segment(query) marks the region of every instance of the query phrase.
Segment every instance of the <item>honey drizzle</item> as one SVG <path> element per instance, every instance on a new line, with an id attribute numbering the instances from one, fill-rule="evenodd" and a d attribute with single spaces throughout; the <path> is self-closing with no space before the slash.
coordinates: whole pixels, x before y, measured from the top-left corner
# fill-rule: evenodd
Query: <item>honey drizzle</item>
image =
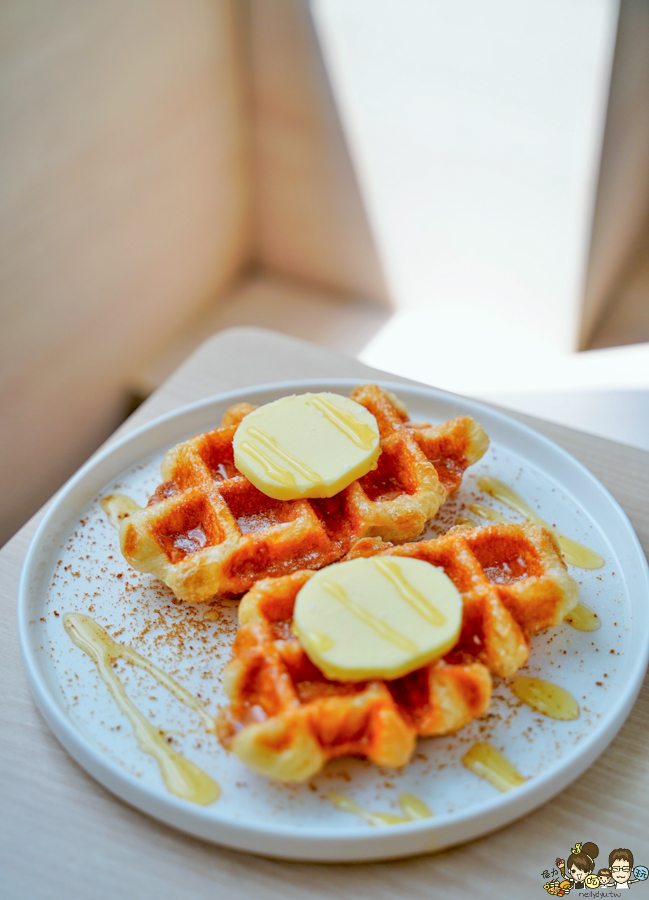
<path id="1" fill-rule="evenodd" d="M 106 514 L 111 525 L 117 529 L 119 529 L 122 520 L 140 509 L 137 503 L 129 497 L 120 493 L 105 496 L 100 500 L 102 508 Z"/>
<path id="2" fill-rule="evenodd" d="M 474 520 L 466 516 L 459 516 L 453 523 L 454 526 L 461 526 L 468 527 L 472 528 L 477 527 L 478 523 Z"/>
<path id="3" fill-rule="evenodd" d="M 475 774 L 485 779 L 502 792 L 506 792 L 522 785 L 526 780 L 510 762 L 493 746 L 485 742 L 476 742 L 462 758 L 463 765 Z"/>
<path id="4" fill-rule="evenodd" d="M 515 510 L 528 521 L 546 528 L 554 533 L 566 561 L 575 566 L 586 569 L 597 569 L 604 566 L 605 561 L 598 553 L 561 533 L 542 518 L 510 487 L 502 482 L 490 476 L 482 476 L 477 481 L 478 487 L 486 493 Z M 476 508 L 470 507 L 477 515 L 482 515 Z M 502 518 L 503 523 L 509 521 Z"/>
<path id="5" fill-rule="evenodd" d="M 283 462 L 291 466 L 301 475 L 308 480 L 316 482 L 321 480 L 320 475 L 290 453 L 281 445 L 277 439 L 255 426 L 251 426 L 248 430 L 248 434 L 259 442 L 268 450 L 275 453 Z M 264 451 L 259 451 L 262 455 Z M 270 462 L 269 458 L 265 457 Z"/>
<path id="6" fill-rule="evenodd" d="M 499 524 L 512 524 L 512 521 L 497 511 L 481 504 L 470 504 L 468 509 L 476 515 Z"/>
<path id="7" fill-rule="evenodd" d="M 410 793 L 402 793 L 398 799 L 399 804 L 406 816 L 413 821 L 432 817 L 433 813 L 424 801 Z"/>
<path id="8" fill-rule="evenodd" d="M 307 399 L 307 405 L 311 406 L 323 414 L 331 424 L 337 428 L 359 448 L 366 451 L 371 449 L 376 437 L 376 433 L 370 425 L 361 422 L 350 413 L 337 407 L 330 401 L 322 397 L 315 396 Z"/>
<path id="9" fill-rule="evenodd" d="M 418 612 L 426 621 L 435 626 L 445 625 L 446 617 L 423 595 L 406 579 L 397 562 L 393 560 L 383 559 L 377 559 L 375 564 L 380 573 L 389 581 L 404 601 Z"/>
<path id="10" fill-rule="evenodd" d="M 371 825 L 380 827 L 391 825 L 397 825 L 432 817 L 432 812 L 425 803 L 414 795 L 406 793 L 400 795 L 398 801 L 404 815 L 397 815 L 389 813 L 376 813 L 365 809 L 355 801 L 345 795 L 331 792 L 326 798 L 341 810 L 358 816 Z"/>
<path id="11" fill-rule="evenodd" d="M 585 632 L 592 632 L 598 630 L 601 626 L 601 621 L 594 611 L 584 604 L 580 602 L 576 606 L 565 618 L 565 621 L 577 630 Z"/>
<path id="12" fill-rule="evenodd" d="M 268 477 L 288 487 L 296 487 L 296 481 L 292 473 L 288 470 L 278 465 L 261 450 L 252 443 L 248 441 L 241 441 L 241 449 L 246 452 L 261 465 Z"/>
<path id="13" fill-rule="evenodd" d="M 142 669 L 151 675 L 180 701 L 199 714 L 208 730 L 213 730 L 214 722 L 199 702 L 172 678 L 132 648 L 114 641 L 106 631 L 88 615 L 77 613 L 69 613 L 64 616 L 64 626 L 73 643 L 89 656 L 97 667 L 99 673 L 121 712 L 129 719 L 141 750 L 155 758 L 166 787 L 172 794 L 200 805 L 209 805 L 219 798 L 221 791 L 217 783 L 202 770 L 171 747 L 164 734 L 154 727 L 129 698 L 119 677 L 113 667 L 113 662 L 121 658 Z"/>
<path id="14" fill-rule="evenodd" d="M 319 632 L 309 631 L 307 635 L 307 639 L 310 644 L 316 648 L 319 652 L 324 653 L 331 649 L 335 646 L 335 641 L 329 636 Z"/>
<path id="15" fill-rule="evenodd" d="M 399 647 L 407 653 L 418 653 L 418 646 L 406 636 L 397 631 L 353 600 L 341 586 L 323 579 L 320 583 L 322 589 L 347 608 L 349 612 L 371 628 L 383 638 Z"/>
<path id="16" fill-rule="evenodd" d="M 536 711 L 551 718 L 564 721 L 577 719 L 580 714 L 579 705 L 573 695 L 561 687 L 552 683 L 538 678 L 523 676 L 517 676 L 508 684 L 516 697 Z"/>

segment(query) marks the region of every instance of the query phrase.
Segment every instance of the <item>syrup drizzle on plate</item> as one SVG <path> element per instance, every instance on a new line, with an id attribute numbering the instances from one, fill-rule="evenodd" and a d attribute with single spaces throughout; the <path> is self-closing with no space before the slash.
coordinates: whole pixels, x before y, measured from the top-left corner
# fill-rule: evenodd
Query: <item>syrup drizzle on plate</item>
<path id="1" fill-rule="evenodd" d="M 534 677 L 516 676 L 509 683 L 510 689 L 520 700 L 535 710 L 551 718 L 559 720 L 573 720 L 578 718 L 580 713 L 579 705 L 573 695 L 563 688 L 550 682 Z"/>
<path id="2" fill-rule="evenodd" d="M 576 606 L 565 618 L 565 621 L 577 630 L 585 632 L 592 632 L 598 630 L 601 626 L 601 621 L 594 611 L 586 605 L 580 602 Z"/>
<path id="3" fill-rule="evenodd" d="M 506 792 L 522 785 L 526 780 L 503 754 L 490 744 L 485 742 L 476 742 L 462 758 L 463 765 L 471 771 L 488 781 L 501 792 Z"/>
<path id="4" fill-rule="evenodd" d="M 122 521 L 140 508 L 136 502 L 126 495 L 120 493 L 105 496 L 101 500 L 101 504 L 102 508 L 106 514 L 110 523 L 114 528 L 119 529 Z"/>
<path id="5" fill-rule="evenodd" d="M 397 798 L 404 815 L 399 815 L 388 813 L 377 813 L 366 809 L 350 798 L 345 795 L 334 793 L 329 793 L 327 799 L 340 809 L 358 816 L 372 826 L 383 826 L 403 824 L 432 817 L 432 813 L 428 806 L 419 798 L 409 793 L 403 793 Z"/>
<path id="6" fill-rule="evenodd" d="M 166 736 L 147 719 L 128 696 L 120 679 L 113 667 L 114 661 L 121 658 L 147 672 L 184 704 L 199 714 L 208 730 L 213 730 L 214 722 L 198 700 L 166 673 L 128 646 L 115 642 L 105 630 L 89 616 L 81 613 L 69 613 L 64 616 L 64 627 L 74 644 L 91 658 L 96 665 L 100 676 L 106 685 L 121 712 L 130 720 L 135 736 L 142 751 L 152 756 L 158 764 L 162 778 L 169 792 L 181 798 L 197 804 L 206 806 L 217 800 L 221 793 L 219 785 L 206 773 L 170 746 Z"/>
<path id="7" fill-rule="evenodd" d="M 561 533 L 542 518 L 510 487 L 504 483 L 490 476 L 484 476 L 477 479 L 478 488 L 516 511 L 528 521 L 542 526 L 553 532 L 558 542 L 566 561 L 571 564 L 584 569 L 597 569 L 603 567 L 605 561 L 598 553 Z M 503 517 L 495 518 L 499 515 L 492 509 L 485 515 L 487 508 L 475 503 L 470 509 L 476 514 L 494 521 L 505 522 L 510 521 Z"/>

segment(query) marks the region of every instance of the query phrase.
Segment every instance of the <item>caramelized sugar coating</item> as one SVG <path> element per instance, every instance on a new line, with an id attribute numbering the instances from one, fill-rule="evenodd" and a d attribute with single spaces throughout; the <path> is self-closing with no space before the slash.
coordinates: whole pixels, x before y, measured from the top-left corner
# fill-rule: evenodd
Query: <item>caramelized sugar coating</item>
<path id="1" fill-rule="evenodd" d="M 502 524 L 474 528 L 456 527 L 437 539 L 393 547 L 381 542 L 366 540 L 359 542 L 347 556 L 395 555 L 420 559 L 442 568 L 461 593 L 464 607 L 461 634 L 457 645 L 445 658 L 454 662 L 478 659 L 494 674 L 504 678 L 513 676 L 528 660 L 530 649 L 529 636 L 560 623 L 578 602 L 578 584 L 568 573 L 554 534 L 541 526 L 529 524 Z"/>
<path id="2" fill-rule="evenodd" d="M 260 580 L 243 599 L 239 611 L 240 626 L 233 648 L 233 658 L 224 671 L 224 684 L 231 703 L 217 718 L 217 732 L 222 743 L 250 767 L 274 779 L 299 782 L 317 773 L 330 758 L 346 755 L 364 756 L 379 765 L 399 768 L 408 762 L 414 750 L 417 735 L 440 735 L 455 731 L 486 711 L 491 697 L 491 679 L 487 668 L 478 662 L 450 664 L 440 660 L 392 682 L 339 683 L 327 679 L 309 660 L 297 639 L 290 633 L 294 605 L 299 589 L 315 573 L 303 570 L 283 578 Z"/>
<path id="3" fill-rule="evenodd" d="M 347 684 L 328 680 L 310 661 L 291 630 L 294 605 L 299 590 L 314 572 L 303 570 L 282 578 L 261 580 L 244 596 L 239 609 L 240 628 L 233 646 L 233 655 L 224 672 L 224 686 L 231 703 L 217 717 L 217 732 L 222 743 L 251 768 L 277 780 L 298 781 L 313 776 L 333 756 L 362 755 L 382 766 L 399 767 L 409 762 L 417 737 L 453 733 L 487 710 L 491 694 L 491 673 L 505 677 L 513 675 L 528 659 L 530 634 L 560 622 L 577 601 L 577 585 L 567 572 L 553 538 L 547 530 L 533 525 L 499 525 L 473 529 L 455 529 L 439 539 L 396 547 L 374 540 L 362 540 L 348 556 L 384 554 L 419 558 L 443 568 L 462 594 L 464 609 L 461 637 L 455 648 L 443 658 L 397 680 Z"/>
<path id="4" fill-rule="evenodd" d="M 124 519 L 119 530 L 122 554 L 135 569 L 157 575 L 181 599 L 196 603 L 216 596 L 235 596 L 249 589 L 260 578 L 281 576 L 300 569 L 318 569 L 341 558 L 361 538 L 370 536 L 393 542 L 414 540 L 452 492 L 459 486 L 464 470 L 483 455 L 489 442 L 481 427 L 469 417 L 460 417 L 437 426 L 412 424 L 399 401 L 372 384 L 356 388 L 350 397 L 376 416 L 380 432 L 381 452 L 377 468 L 329 499 L 283 501 L 270 499 L 235 469 L 232 444 L 237 425 L 255 407 L 241 403 L 226 411 L 221 427 L 172 448 L 161 465 L 163 481 L 145 507 Z"/>

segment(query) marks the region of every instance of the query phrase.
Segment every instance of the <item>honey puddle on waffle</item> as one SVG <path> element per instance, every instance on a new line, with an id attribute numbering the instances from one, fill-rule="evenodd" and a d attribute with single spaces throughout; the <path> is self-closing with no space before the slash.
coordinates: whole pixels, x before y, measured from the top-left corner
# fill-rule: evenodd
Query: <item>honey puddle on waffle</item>
<path id="1" fill-rule="evenodd" d="M 516 511 L 528 521 L 546 528 L 554 534 L 561 549 L 565 560 L 570 564 L 580 568 L 589 569 L 597 569 L 603 567 L 605 561 L 598 553 L 566 536 L 554 528 L 543 519 L 510 487 L 497 479 L 489 476 L 484 476 L 477 479 L 478 488 Z M 500 523 L 505 523 L 509 521 L 496 511 L 478 504 L 469 505 L 470 510 L 481 517 Z"/>
<path id="2" fill-rule="evenodd" d="M 64 618 L 64 626 L 73 643 L 91 658 L 121 712 L 128 718 L 132 725 L 134 734 L 142 751 L 152 756 L 158 764 L 162 778 L 169 792 L 185 800 L 205 806 L 217 800 L 221 793 L 219 785 L 202 770 L 170 746 L 165 735 L 151 724 L 127 695 L 120 679 L 113 667 L 114 660 L 122 659 L 147 672 L 180 701 L 200 715 L 208 731 L 213 731 L 214 723 L 199 701 L 167 674 L 132 648 L 114 641 L 106 631 L 89 616 L 77 613 L 67 613 Z"/>
<path id="3" fill-rule="evenodd" d="M 346 812 L 356 815 L 372 826 L 382 826 L 403 824 L 433 817 L 430 809 L 421 799 L 410 793 L 404 793 L 399 796 L 398 802 L 404 814 L 398 815 L 387 813 L 378 813 L 367 810 L 350 798 L 345 795 L 332 792 L 327 795 L 327 799 L 340 809 Z"/>

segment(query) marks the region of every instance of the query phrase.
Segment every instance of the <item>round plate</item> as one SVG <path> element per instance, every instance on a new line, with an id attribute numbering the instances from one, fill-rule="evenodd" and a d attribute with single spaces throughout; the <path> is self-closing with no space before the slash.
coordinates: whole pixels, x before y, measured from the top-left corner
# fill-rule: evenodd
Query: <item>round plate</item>
<path id="1" fill-rule="evenodd" d="M 308 784 L 287 785 L 271 782 L 250 771 L 205 731 L 199 719 L 141 670 L 120 662 L 116 668 L 132 700 L 173 742 L 173 746 L 219 782 L 223 795 L 206 808 L 168 794 L 154 759 L 140 750 L 127 719 L 120 713 L 90 658 L 73 645 L 62 625 L 64 612 L 87 612 L 119 642 L 132 645 L 200 699 L 212 714 L 224 699 L 220 678 L 236 629 L 236 602 L 224 600 L 193 607 L 176 600 L 164 584 L 130 569 L 120 554 L 117 537 L 100 507 L 101 496 L 120 491 L 144 505 L 159 482 L 159 463 L 169 446 L 217 426 L 226 407 L 244 400 L 261 404 L 295 392 L 333 390 L 348 395 L 356 382 L 331 379 L 254 387 L 208 399 L 158 419 L 99 452 L 55 497 L 31 544 L 21 577 L 18 612 L 21 648 L 32 691 L 49 726 L 73 757 L 104 786 L 138 809 L 191 834 L 235 848 L 278 857 L 322 861 L 355 861 L 415 855 L 469 840 L 511 822 L 548 800 L 587 768 L 615 736 L 629 712 L 642 682 L 649 652 L 648 567 L 632 527 L 614 499 L 581 464 L 549 440 L 521 424 L 479 404 L 432 389 L 386 384 L 407 404 L 412 420 L 438 422 L 467 413 L 481 423 L 492 440 L 488 453 L 466 473 L 461 489 L 443 508 L 424 538 L 446 530 L 469 503 L 478 500 L 520 518 L 478 491 L 475 478 L 487 473 L 513 486 L 549 523 L 600 553 L 607 561 L 600 571 L 570 570 L 580 583 L 581 600 L 596 611 L 603 625 L 596 633 L 579 632 L 566 624 L 535 636 L 526 672 L 566 687 L 578 700 L 582 713 L 575 721 L 555 721 L 518 702 L 505 682 L 496 679 L 490 713 L 453 736 L 419 740 L 414 760 L 401 771 L 386 770 L 358 759 L 337 759 Z M 462 765 L 461 758 L 476 740 L 487 741 L 499 748 L 527 779 L 523 786 L 503 794 Z M 378 828 L 334 806 L 326 797 L 332 792 L 346 795 L 370 811 L 400 813 L 396 800 L 403 791 L 417 795 L 433 810 L 433 818 Z"/>

